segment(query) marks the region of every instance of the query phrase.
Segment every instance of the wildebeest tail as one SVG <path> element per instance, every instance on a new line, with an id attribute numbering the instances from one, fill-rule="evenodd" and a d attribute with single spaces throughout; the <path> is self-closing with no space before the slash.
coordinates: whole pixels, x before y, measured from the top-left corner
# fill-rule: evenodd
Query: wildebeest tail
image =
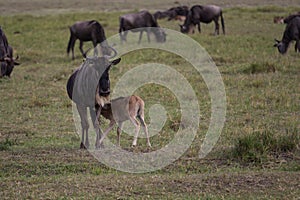
<path id="1" fill-rule="evenodd" d="M 70 33 L 70 38 L 68 44 L 67 51 L 67 53 L 68 55 L 72 47 L 72 44 L 75 42 L 73 40 L 75 39 L 72 32 L 71 27 L 69 27 Z"/>
<path id="2" fill-rule="evenodd" d="M 225 25 L 223 16 L 222 12 L 222 10 L 220 14 L 222 27 L 223 33 L 224 35 L 225 33 Z"/>
<path id="3" fill-rule="evenodd" d="M 122 34 L 124 26 L 124 19 L 125 18 L 121 17 L 120 17 L 119 21 L 120 19 L 119 33 L 121 41 L 125 39 L 123 39 L 123 34 Z"/>

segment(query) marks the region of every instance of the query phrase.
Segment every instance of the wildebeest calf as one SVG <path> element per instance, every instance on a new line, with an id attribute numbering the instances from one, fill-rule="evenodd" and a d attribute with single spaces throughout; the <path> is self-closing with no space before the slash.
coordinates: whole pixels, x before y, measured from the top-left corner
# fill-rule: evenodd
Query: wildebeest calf
<path id="1" fill-rule="evenodd" d="M 111 101 L 111 103 L 106 104 L 102 107 L 101 111 L 101 115 L 105 117 L 106 119 L 110 120 L 110 123 L 108 128 L 103 135 L 103 136 L 100 141 L 100 143 L 102 142 L 105 136 L 109 133 L 116 123 L 118 124 L 117 133 L 117 140 L 119 147 L 120 145 L 120 136 L 122 129 L 122 125 L 124 121 L 130 120 L 131 122 L 135 127 L 135 134 L 132 146 L 136 146 L 139 132 L 140 128 L 140 123 L 142 125 L 147 138 L 147 144 L 150 148 L 151 146 L 147 126 L 144 120 L 144 102 L 139 96 L 133 95 L 132 96 L 124 97 L 120 97 Z"/>

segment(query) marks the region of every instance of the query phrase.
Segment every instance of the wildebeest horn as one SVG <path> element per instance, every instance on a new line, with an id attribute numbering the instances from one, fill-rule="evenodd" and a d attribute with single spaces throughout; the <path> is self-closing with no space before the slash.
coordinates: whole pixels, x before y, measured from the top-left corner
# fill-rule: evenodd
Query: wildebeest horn
<path id="1" fill-rule="evenodd" d="M 279 43 L 281 42 L 277 39 L 273 39 L 275 40 L 275 42 Z"/>
<path id="2" fill-rule="evenodd" d="M 110 48 L 112 50 L 114 54 L 111 56 L 107 56 L 108 59 L 112 59 L 112 58 L 116 57 L 117 53 L 117 52 L 113 47 L 109 46 L 107 47 Z"/>

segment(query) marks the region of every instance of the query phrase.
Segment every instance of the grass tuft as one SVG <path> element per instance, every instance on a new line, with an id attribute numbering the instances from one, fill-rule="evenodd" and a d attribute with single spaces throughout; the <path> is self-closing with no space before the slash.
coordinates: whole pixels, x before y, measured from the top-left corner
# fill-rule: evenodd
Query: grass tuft
<path id="1" fill-rule="evenodd" d="M 250 135 L 243 136 L 236 139 L 232 154 L 234 158 L 240 161 L 250 163 L 261 163 L 266 160 L 269 156 L 276 154 L 277 155 L 288 152 L 292 152 L 297 149 L 300 141 L 300 137 L 297 133 L 297 130 L 293 130 L 291 131 L 287 130 L 286 134 L 284 135 L 277 136 L 268 131 L 256 131 Z"/>
<path id="2" fill-rule="evenodd" d="M 274 64 L 267 62 L 265 63 L 252 63 L 244 69 L 242 69 L 242 72 L 246 74 L 250 74 L 267 73 L 272 73 L 276 72 L 276 66 Z"/>

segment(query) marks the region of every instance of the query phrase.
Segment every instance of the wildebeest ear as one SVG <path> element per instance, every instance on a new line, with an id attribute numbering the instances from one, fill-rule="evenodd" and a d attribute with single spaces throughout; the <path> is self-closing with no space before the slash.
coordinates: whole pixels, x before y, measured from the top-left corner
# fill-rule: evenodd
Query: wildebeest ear
<path id="1" fill-rule="evenodd" d="M 117 58 L 119 59 L 116 59 L 111 62 L 113 66 L 114 65 L 117 65 L 121 60 L 121 58 Z"/>
<path id="2" fill-rule="evenodd" d="M 14 65 L 20 65 L 20 63 L 16 62 L 14 62 Z"/>
<path id="3" fill-rule="evenodd" d="M 277 39 L 274 39 L 275 42 L 279 43 L 281 42 Z"/>

